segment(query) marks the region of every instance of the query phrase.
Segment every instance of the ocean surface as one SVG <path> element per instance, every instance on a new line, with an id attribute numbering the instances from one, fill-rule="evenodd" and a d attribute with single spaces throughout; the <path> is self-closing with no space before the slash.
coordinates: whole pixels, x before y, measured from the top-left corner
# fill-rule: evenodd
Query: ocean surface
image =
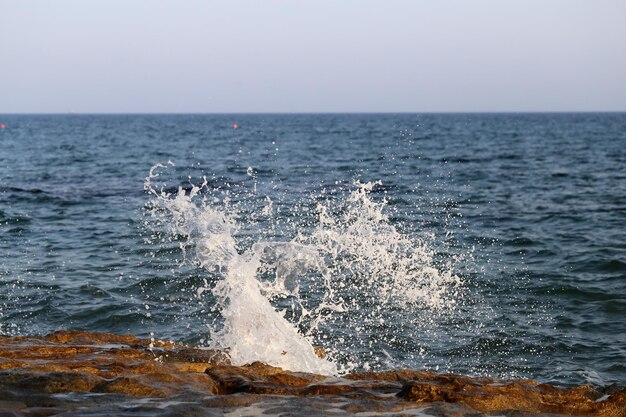
<path id="1" fill-rule="evenodd" d="M 259 360 L 294 370 L 339 374 L 354 370 L 419 369 L 496 377 L 533 378 L 557 384 L 626 385 L 626 113 L 584 114 L 65 115 L 0 115 L 0 207 L 0 334 L 39 335 L 66 328 L 123 333 L 227 349 L 237 364 Z M 313 346 L 325 349 L 326 360 L 312 354 Z"/>

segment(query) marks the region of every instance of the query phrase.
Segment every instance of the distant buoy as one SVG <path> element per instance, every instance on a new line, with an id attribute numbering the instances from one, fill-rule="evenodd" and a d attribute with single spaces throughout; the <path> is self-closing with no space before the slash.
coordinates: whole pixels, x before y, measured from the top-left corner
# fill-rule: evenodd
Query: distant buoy
<path id="1" fill-rule="evenodd" d="M 6 127 L 7 126 L 3 123 L 0 124 L 0 129 L 5 129 Z"/>
<path id="2" fill-rule="evenodd" d="M 237 125 L 236 123 L 232 125 L 232 127 L 233 129 L 237 129 L 239 127 L 238 124 Z"/>

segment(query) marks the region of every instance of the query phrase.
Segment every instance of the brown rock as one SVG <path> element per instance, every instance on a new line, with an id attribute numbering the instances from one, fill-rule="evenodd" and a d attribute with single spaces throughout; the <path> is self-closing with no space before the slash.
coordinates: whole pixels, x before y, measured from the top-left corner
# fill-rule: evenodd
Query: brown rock
<path id="1" fill-rule="evenodd" d="M 150 397 L 157 397 L 164 398 L 173 393 L 163 387 L 159 389 L 155 385 L 151 383 L 144 377 L 130 377 L 124 376 L 109 381 L 105 381 L 98 385 L 94 391 L 96 392 L 111 393 L 119 393 L 131 396 Z"/>
<path id="2" fill-rule="evenodd" d="M 626 415 L 626 402 L 621 396 L 625 389 L 603 401 L 597 401 L 602 397 L 599 392 L 587 386 L 565 389 L 537 383 L 533 381 L 503 382 L 488 384 L 481 384 L 473 383 L 467 378 L 461 377 L 455 379 L 451 379 L 444 385 L 439 382 L 432 383 L 415 380 L 406 382 L 397 396 L 410 401 L 421 402 L 449 402 L 453 403 L 462 402 L 478 411 L 487 412 L 499 412 L 505 410 L 514 410 L 538 413 L 548 413 L 572 415 L 613 415 L 622 417 Z"/>
<path id="3" fill-rule="evenodd" d="M 529 416 L 533 413 L 548 413 L 605 417 L 626 417 L 626 390 L 612 386 L 601 392 L 589 387 L 561 388 L 532 381 L 511 381 L 436 374 L 424 371 L 403 370 L 354 373 L 340 378 L 288 371 L 258 362 L 242 366 L 231 366 L 228 355 L 222 352 L 179 345 L 172 342 L 142 339 L 133 336 L 83 332 L 57 332 L 43 338 L 0 336 L 0 415 L 45 416 L 76 410 L 96 410 L 103 415 L 114 415 L 129 407 L 139 415 L 218 415 L 248 406 L 255 413 L 339 415 L 359 413 L 403 415 L 411 410 L 428 408 L 430 414 L 454 417 L 474 415 L 478 412 L 505 414 L 509 416 Z M 96 397 L 85 393 L 100 393 Z M 138 403 L 136 397 L 144 398 Z"/>
<path id="4" fill-rule="evenodd" d="M 82 373 L 58 372 L 42 373 L 33 373 L 21 371 L 13 372 L 3 371 L 0 375 L 0 388 L 3 386 L 9 386 L 22 389 L 50 393 L 81 392 L 90 392 L 98 383 L 101 379 L 90 374 Z"/>
<path id="5" fill-rule="evenodd" d="M 127 345 L 133 347 L 147 347 L 151 345 L 155 347 L 172 348 L 176 345 L 170 341 L 140 339 L 131 335 L 120 335 L 105 333 L 96 333 L 80 331 L 57 331 L 47 336 L 43 339 L 50 342 L 67 345 L 109 345 L 114 344 Z"/>
<path id="6" fill-rule="evenodd" d="M 162 354 L 163 360 L 167 362 L 181 363 L 196 363 L 212 365 L 230 365 L 230 358 L 223 352 L 215 350 L 209 349 L 183 348 L 176 348 L 161 352 L 160 350 L 155 353 Z"/>

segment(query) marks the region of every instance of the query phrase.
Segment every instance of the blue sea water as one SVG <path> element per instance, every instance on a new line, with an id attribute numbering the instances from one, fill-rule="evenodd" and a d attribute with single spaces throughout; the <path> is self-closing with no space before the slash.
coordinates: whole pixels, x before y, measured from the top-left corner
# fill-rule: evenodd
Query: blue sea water
<path id="1" fill-rule="evenodd" d="M 222 315 L 216 295 L 198 289 L 214 287 L 221 277 L 180 249 L 181 236 L 165 237 L 164 225 L 154 220 L 151 205 L 155 198 L 143 188 L 145 180 L 154 164 L 165 164 L 154 183 L 168 193 L 206 183 L 202 192 L 218 209 L 237 212 L 233 237 L 241 254 L 260 242 L 285 242 L 320 229 L 319 205 L 324 204 L 339 223 L 360 184 L 372 183 L 366 201 L 378 204 L 387 219 L 379 220 L 413 243 L 410 250 L 368 252 L 366 260 L 373 265 L 383 264 L 383 258 L 418 250 L 429 253 L 423 267 L 458 277 L 458 283 L 443 283 L 447 304 L 443 309 L 424 301 L 402 305 L 351 294 L 355 314 L 337 312 L 308 337 L 333 354 L 336 361 L 360 369 L 408 368 L 500 377 L 527 377 L 560 384 L 626 384 L 626 113 L 588 114 L 384 114 L 220 115 L 0 115 L 7 128 L 0 130 L 0 334 L 42 334 L 61 329 L 81 329 L 156 337 L 197 344 L 209 344 Z M 287 297 L 269 298 L 302 333 L 311 328 Z M 324 284 L 309 270 L 297 296 L 304 306 Z M 337 279 L 371 294 L 383 276 L 367 276 L 367 288 L 357 286 L 349 268 L 336 268 Z M 354 315 L 379 319 L 379 325 L 357 326 Z M 390 263 L 386 273 L 401 269 L 401 264 Z M 367 235 L 357 244 L 368 248 Z M 262 213 L 271 201 L 272 215 Z"/>

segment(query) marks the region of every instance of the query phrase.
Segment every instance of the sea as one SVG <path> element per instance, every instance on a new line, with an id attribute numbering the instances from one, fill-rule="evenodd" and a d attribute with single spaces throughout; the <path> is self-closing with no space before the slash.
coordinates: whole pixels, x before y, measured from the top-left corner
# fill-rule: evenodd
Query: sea
<path id="1" fill-rule="evenodd" d="M 127 334 L 226 350 L 235 365 L 261 361 L 290 370 L 336 375 L 365 370 L 415 369 L 500 378 L 529 378 L 564 386 L 626 384 L 626 113 L 485 113 L 477 114 L 230 114 L 0 115 L 0 257 L 0 335 L 44 335 L 61 329 Z"/>

